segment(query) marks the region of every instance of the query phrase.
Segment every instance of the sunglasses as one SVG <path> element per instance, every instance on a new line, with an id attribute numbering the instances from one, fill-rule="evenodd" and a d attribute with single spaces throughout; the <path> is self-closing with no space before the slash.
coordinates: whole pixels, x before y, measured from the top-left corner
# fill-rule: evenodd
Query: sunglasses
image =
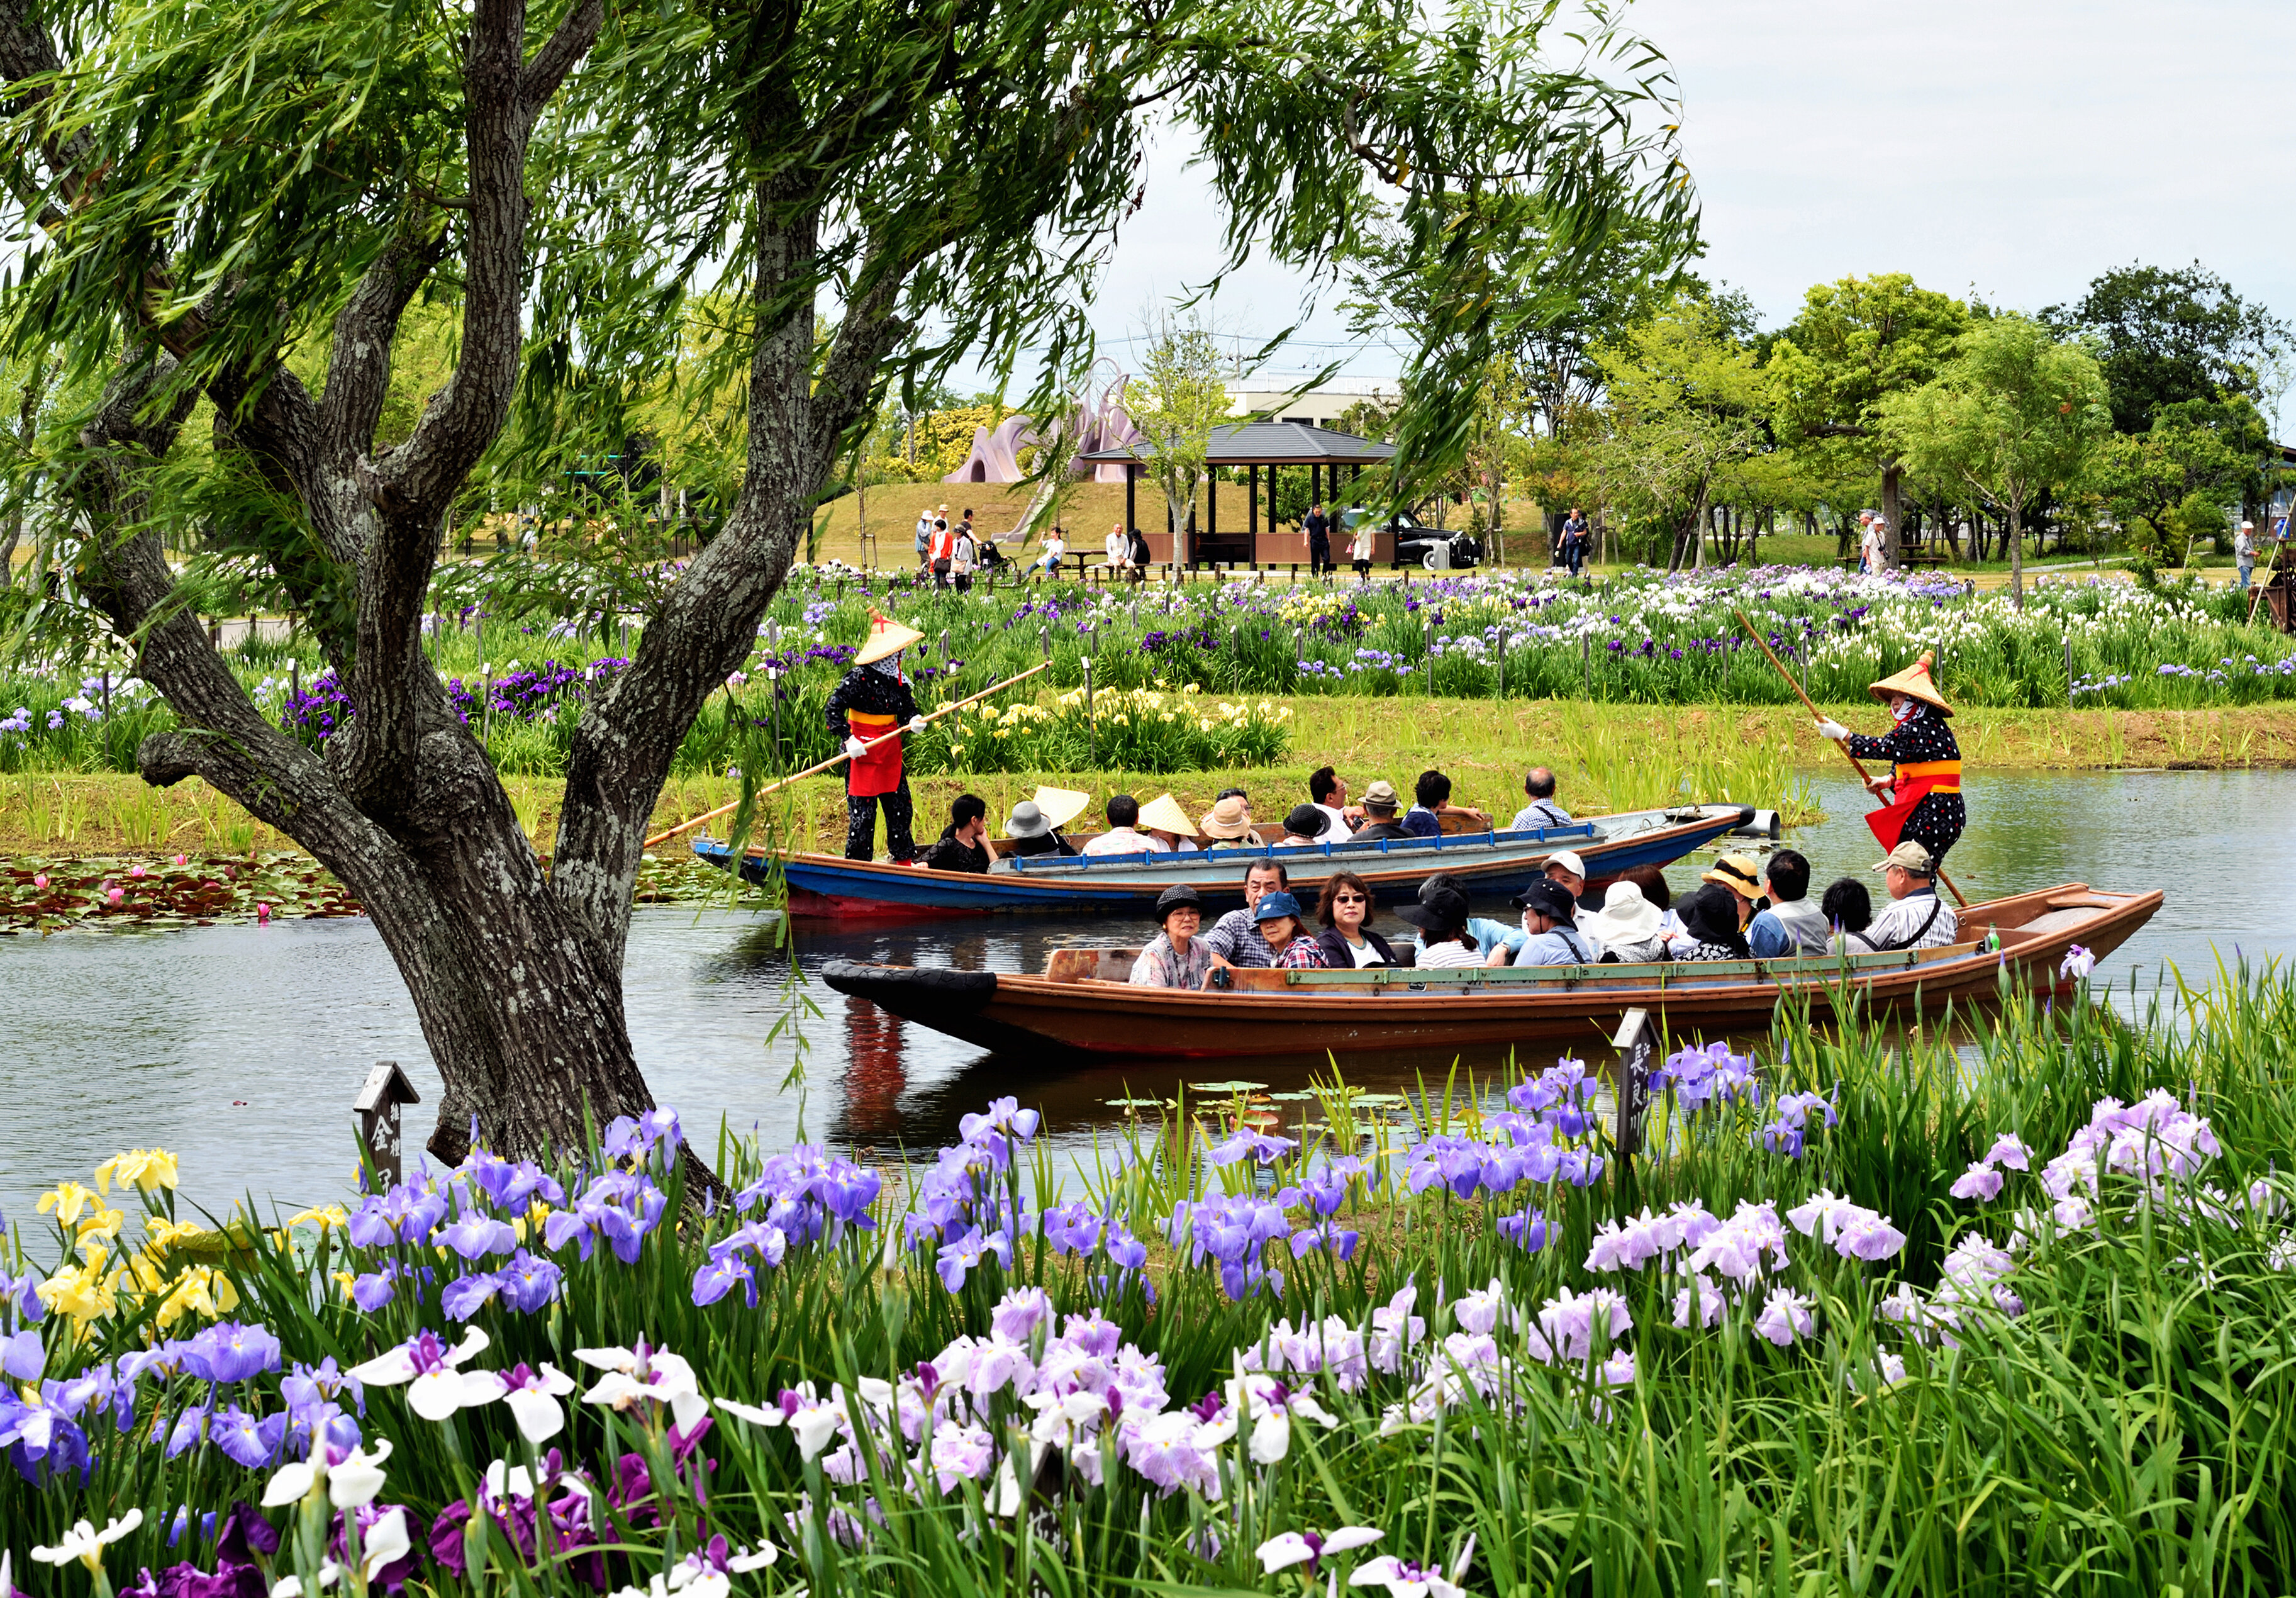
<path id="1" fill-rule="evenodd" d="M 1333 905 L 1364 904 L 1368 902 L 1365 896 L 1341 893 L 1333 896 Z"/>

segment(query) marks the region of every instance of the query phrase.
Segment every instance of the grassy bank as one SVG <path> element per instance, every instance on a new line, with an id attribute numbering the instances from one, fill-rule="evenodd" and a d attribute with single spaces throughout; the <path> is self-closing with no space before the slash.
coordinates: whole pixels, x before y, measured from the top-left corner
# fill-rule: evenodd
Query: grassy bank
<path id="1" fill-rule="evenodd" d="M 1657 803 L 1689 772 L 1705 777 L 1700 794 L 1771 806 L 1791 797 L 1793 778 L 1840 764 L 1801 713 L 1774 707 L 1709 706 L 1660 709 L 1554 701 L 1300 698 L 1279 702 L 1293 709 L 1291 754 L 1277 766 L 1167 777 L 1036 773 L 916 778 L 920 836 L 937 834 L 949 799 L 969 789 L 1001 812 L 1044 780 L 1095 792 L 1171 791 L 1199 813 L 1223 787 L 1243 786 L 1264 815 L 1303 798 L 1309 771 L 1333 763 L 1357 791 L 1382 775 L 1406 791 L 1420 770 L 1439 766 L 1455 779 L 1456 800 L 1509 816 L 1519 805 L 1521 768 L 1543 762 L 1561 773 L 1563 803 L 1580 814 Z M 2158 711 L 1964 710 L 1955 724 L 1975 783 L 1986 769 L 2246 768 L 2296 766 L 2296 705 L 2274 704 L 2226 710 Z M 56 856 L 268 852 L 295 846 L 198 781 L 155 791 L 127 773 L 26 774 L 0 779 L 0 850 Z M 832 776 L 799 784 L 787 802 L 784 823 L 820 844 L 841 838 L 841 785 Z M 655 811 L 656 831 L 735 799 L 740 785 L 727 777 L 673 779 Z M 554 831 L 562 784 L 553 778 L 508 776 L 504 781 L 530 838 L 545 849 Z M 1879 713 L 1870 702 L 1827 707 L 1852 727 L 1880 731 Z"/>

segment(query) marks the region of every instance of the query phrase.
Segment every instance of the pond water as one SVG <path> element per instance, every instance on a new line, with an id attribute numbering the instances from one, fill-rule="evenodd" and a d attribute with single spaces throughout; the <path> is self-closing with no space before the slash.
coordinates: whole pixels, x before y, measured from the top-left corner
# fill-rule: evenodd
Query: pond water
<path id="1" fill-rule="evenodd" d="M 374 930 L 362 920 L 133 934 L 92 932 L 0 938 L 0 1057 L 9 1061 L 0 1100 L 0 1209 L 26 1218 L 34 1193 L 129 1146 L 164 1146 L 182 1158 L 186 1197 L 214 1210 L 250 1192 L 296 1206 L 343 1197 L 353 1179 L 350 1101 L 374 1060 L 401 1061 L 426 1102 L 410 1111 L 410 1143 L 427 1135 L 439 1086 L 405 993 Z M 1247 1078 L 1283 1092 L 1305 1088 L 1322 1061 L 1104 1065 L 1002 1057 L 893 1019 L 812 981 L 795 990 L 772 916 L 713 908 L 641 907 L 634 922 L 626 987 L 637 1057 L 659 1098 L 679 1108 L 690 1135 L 707 1138 L 721 1118 L 778 1147 L 804 1133 L 890 1155 L 953 1140 L 958 1116 L 1009 1092 L 1045 1109 L 1048 1133 L 1068 1158 L 1089 1161 L 1094 1133 L 1121 1117 L 1108 1100 L 1168 1095 L 1178 1084 Z M 2167 889 L 2165 908 L 2098 973 L 2150 989 L 2171 962 L 2205 980 L 2214 956 L 2295 955 L 2296 860 L 2285 848 L 2296 772 L 2157 773 L 1985 775 L 1972 784 L 1972 828 L 1948 864 L 1972 899 L 2069 881 Z M 1138 942 L 1136 922 L 1070 917 L 877 927 L 798 922 L 794 947 L 802 975 L 836 956 L 1002 971 L 1037 970 L 1056 944 Z M 1878 856 L 1854 783 L 1819 781 L 1829 819 L 1792 840 L 1812 859 L 1819 883 L 1868 867 Z M 1345 1074 L 1357 1087 L 1398 1092 L 1451 1065 L 1445 1056 L 1350 1060 Z M 818 1009 L 775 1034 L 797 991 Z M 1695 879 L 1688 860 L 1669 872 L 1677 888 Z M 803 1051 L 804 1086 L 783 1086 Z"/>

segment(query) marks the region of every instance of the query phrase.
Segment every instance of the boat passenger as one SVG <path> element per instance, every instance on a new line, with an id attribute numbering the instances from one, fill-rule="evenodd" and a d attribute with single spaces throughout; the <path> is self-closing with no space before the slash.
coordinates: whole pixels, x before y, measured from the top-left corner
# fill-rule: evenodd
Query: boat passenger
<path id="1" fill-rule="evenodd" d="M 1324 930 L 1316 937 L 1329 968 L 1342 969 L 1397 964 L 1395 952 L 1380 934 L 1368 927 L 1374 898 L 1365 879 L 1351 872 L 1338 872 L 1325 880 L 1317 907 L 1317 919 Z"/>
<path id="2" fill-rule="evenodd" d="M 1866 884 L 1857 877 L 1846 876 L 1835 881 L 1825 891 L 1821 901 L 1821 912 L 1833 938 L 1828 941 L 1828 953 L 1837 949 L 1841 934 L 1863 932 L 1871 922 L 1873 915 L 1870 896 Z"/>
<path id="3" fill-rule="evenodd" d="M 1329 818 L 1331 824 L 1324 840 L 1336 844 L 1349 841 L 1353 835 L 1353 826 L 1348 809 L 1348 793 L 1346 783 L 1337 775 L 1332 766 L 1325 766 L 1313 772 L 1308 778 L 1308 790 L 1311 802 Z"/>
<path id="4" fill-rule="evenodd" d="M 1081 850 L 1086 856 L 1138 854 L 1154 852 L 1156 847 L 1153 840 L 1136 829 L 1140 818 L 1140 806 L 1135 795 L 1115 794 L 1107 801 L 1105 810 L 1110 830 L 1087 842 Z"/>
<path id="5" fill-rule="evenodd" d="M 1517 920 L 1500 920 L 1469 914 L 1466 928 L 1486 965 L 1496 967 L 1508 964 L 1529 936 Z M 1434 873 L 1421 881 L 1415 896 L 1423 906 L 1438 893 L 1452 893 L 1466 897 L 1449 873 Z M 1423 958 L 1428 942 L 1423 933 L 1414 936 L 1414 955 Z"/>
<path id="6" fill-rule="evenodd" d="M 1764 867 L 1764 885 L 1770 905 L 1755 914 L 1746 931 L 1750 948 L 1758 958 L 1778 958 L 1825 954 L 1828 931 L 1826 918 L 1819 907 L 1806 897 L 1811 872 L 1806 857 L 1797 851 L 1783 848 L 1771 856 Z"/>
<path id="7" fill-rule="evenodd" d="M 1256 859 L 1248 868 L 1243 880 L 1244 909 L 1231 911 L 1220 917 L 1203 939 L 1217 967 L 1264 968 L 1274 965 L 1273 953 L 1253 922 L 1253 910 L 1267 893 L 1288 889 L 1288 872 L 1279 862 Z"/>
<path id="8" fill-rule="evenodd" d="M 1528 938 L 1512 963 L 1518 967 L 1586 964 L 1596 963 L 1600 949 L 1578 930 L 1575 922 L 1578 908 L 1572 896 L 1554 881 L 1540 880 L 1530 882 L 1513 901 L 1522 913 L 1522 923 Z"/>
<path id="9" fill-rule="evenodd" d="M 1284 821 L 1284 833 L 1279 847 L 1296 847 L 1323 842 L 1332 825 L 1329 815 L 1320 807 L 1310 803 L 1294 807 L 1287 815 Z"/>
<path id="10" fill-rule="evenodd" d="M 978 796 L 970 793 L 959 795 L 951 805 L 952 822 L 923 857 L 923 865 L 933 870 L 985 873 L 989 870 L 991 855 L 987 844 L 986 802 Z"/>
<path id="11" fill-rule="evenodd" d="M 1232 793 L 1222 796 L 1199 823 L 1198 832 L 1209 840 L 1203 848 L 1209 849 L 1241 847 L 1262 848 L 1265 840 L 1251 827 L 1247 801 L 1240 795 Z"/>
<path id="12" fill-rule="evenodd" d="M 1447 884 L 1439 884 L 1430 889 L 1423 886 L 1420 902 L 1398 908 L 1397 915 L 1422 930 L 1422 949 L 1415 964 L 1422 969 L 1472 967 L 1483 964 L 1483 956 L 1468 929 L 1469 904 L 1465 896 Z"/>
<path id="13" fill-rule="evenodd" d="M 1536 766 L 1528 772 L 1524 779 L 1524 791 L 1530 802 L 1516 814 L 1510 824 L 1511 830 L 1526 830 L 1573 824 L 1572 816 L 1555 801 L 1557 781 L 1552 769 Z"/>
<path id="14" fill-rule="evenodd" d="M 1712 866 L 1701 874 L 1701 882 L 1722 886 L 1741 897 L 1748 906 L 1745 914 L 1750 919 L 1755 909 L 1761 907 L 1757 902 L 1763 897 L 1760 864 L 1751 855 L 1735 852 L 1720 856 Z"/>
<path id="15" fill-rule="evenodd" d="M 1667 941 L 1660 932 L 1661 911 L 1645 897 L 1638 882 L 1623 878 L 1611 882 L 1607 889 L 1603 907 L 1580 923 L 1580 930 L 1601 948 L 1600 963 L 1641 963 L 1664 961 L 1667 956 Z"/>
<path id="16" fill-rule="evenodd" d="M 1852 954 L 1943 947 L 1956 941 L 1957 922 L 1956 912 L 1935 892 L 1936 865 L 1923 844 L 1906 838 L 1874 868 L 1883 874 L 1892 902 L 1882 909 L 1862 932 L 1845 934 L 1841 941 Z"/>
<path id="17" fill-rule="evenodd" d="M 1296 898 L 1285 889 L 1265 892 L 1251 911 L 1253 924 L 1269 949 L 1272 966 L 1294 969 L 1321 969 L 1326 963 L 1316 940 L 1304 935 L 1303 914 Z"/>
<path id="18" fill-rule="evenodd" d="M 1686 933 L 1669 950 L 1673 959 L 1683 962 L 1745 960 L 1752 957 L 1742 930 L 1744 916 L 1740 907 L 1747 902 L 1721 883 L 1706 883 L 1677 906 Z"/>
<path id="19" fill-rule="evenodd" d="M 1443 833 L 1443 819 L 1448 815 L 1463 818 L 1470 830 L 1485 830 L 1490 826 L 1490 816 L 1475 808 L 1449 803 L 1453 786 L 1448 777 L 1437 769 L 1422 773 L 1414 788 L 1417 802 L 1405 818 L 1404 826 L 1415 836 L 1434 837 Z"/>
<path id="20" fill-rule="evenodd" d="M 1195 840 L 1197 830 L 1171 794 L 1168 792 L 1152 800 L 1140 812 L 1139 830 L 1152 838 L 1157 852 L 1185 853 L 1201 852 Z"/>
<path id="21" fill-rule="evenodd" d="M 1136 956 L 1128 979 L 1130 985 L 1193 991 L 1204 987 L 1212 967 L 1212 956 L 1197 934 L 1201 923 L 1201 900 L 1194 889 L 1184 883 L 1167 888 L 1156 901 L 1154 912 L 1163 930 Z"/>
<path id="22" fill-rule="evenodd" d="M 1075 857 L 1079 850 L 1058 832 L 1062 822 L 1034 799 L 1016 804 L 1008 819 L 1005 832 L 1012 843 L 1008 855 L 1018 857 L 1049 856 Z"/>
<path id="23" fill-rule="evenodd" d="M 1365 791 L 1363 804 L 1365 824 L 1352 833 L 1353 840 L 1365 841 L 1405 839 L 1414 836 L 1398 821 L 1399 798 L 1390 783 L 1383 779 L 1373 782 Z"/>
<path id="24" fill-rule="evenodd" d="M 1574 907 L 1573 925 L 1582 929 L 1592 913 L 1585 907 L 1583 901 L 1588 885 L 1584 859 L 1574 850 L 1564 849 L 1557 852 L 1547 859 L 1544 870 L 1545 879 L 1562 887 L 1572 899 Z"/>

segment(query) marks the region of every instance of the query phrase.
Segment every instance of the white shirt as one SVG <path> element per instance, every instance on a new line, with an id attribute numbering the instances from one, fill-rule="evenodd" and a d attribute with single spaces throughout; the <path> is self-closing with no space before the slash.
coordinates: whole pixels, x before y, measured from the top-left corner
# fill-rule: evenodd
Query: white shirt
<path id="1" fill-rule="evenodd" d="M 1349 841 L 1353 834 L 1342 810 L 1328 805 L 1316 804 L 1314 807 L 1325 814 L 1332 824 L 1322 839 L 1316 841 L 1336 843 Z"/>
<path id="2" fill-rule="evenodd" d="M 1341 942 L 1352 956 L 1356 968 L 1360 969 L 1386 963 L 1367 938 L 1359 945 L 1349 942 L 1342 934 Z"/>
<path id="3" fill-rule="evenodd" d="M 1162 852 L 1162 846 L 1153 838 L 1129 828 L 1114 828 L 1083 846 L 1081 853 L 1086 856 L 1120 855 Z"/>
<path id="4" fill-rule="evenodd" d="M 1852 955 L 1894 947 L 1928 948 L 1948 946 L 1957 939 L 1957 917 L 1953 908 L 1930 890 L 1910 894 L 1906 898 L 1894 900 L 1877 912 L 1864 932 L 1849 934 L 1830 941 L 1836 947 L 1846 946 Z"/>
<path id="5" fill-rule="evenodd" d="M 1042 548 L 1042 556 L 1048 558 L 1056 564 L 1064 558 L 1068 549 L 1064 541 L 1057 537 L 1046 542 Z"/>
<path id="6" fill-rule="evenodd" d="M 1423 947 L 1417 959 L 1417 967 L 1423 969 L 1479 967 L 1484 963 L 1484 956 L 1475 949 L 1455 940 L 1447 941 Z"/>
<path id="7" fill-rule="evenodd" d="M 1105 541 L 1104 547 L 1107 561 L 1111 564 L 1122 564 L 1128 561 L 1129 550 L 1129 537 L 1119 529 L 1111 533 Z"/>
<path id="8" fill-rule="evenodd" d="M 977 553 L 976 542 L 970 535 L 960 533 L 954 542 L 952 552 L 952 570 L 956 572 L 968 573 L 972 570 Z"/>

